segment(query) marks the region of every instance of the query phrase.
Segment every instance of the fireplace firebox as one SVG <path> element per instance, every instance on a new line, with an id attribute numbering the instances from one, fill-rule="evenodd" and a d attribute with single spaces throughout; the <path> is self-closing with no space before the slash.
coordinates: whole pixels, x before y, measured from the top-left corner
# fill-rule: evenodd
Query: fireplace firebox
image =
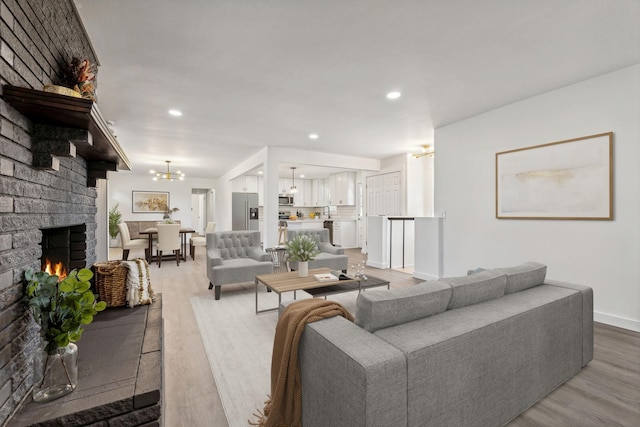
<path id="1" fill-rule="evenodd" d="M 86 267 L 86 255 L 87 243 L 86 233 L 87 229 L 86 224 L 80 224 L 72 226 L 42 229 L 42 255 L 41 260 L 42 270 L 45 270 L 48 264 L 52 268 L 60 263 L 65 272 Z M 58 274 L 50 269 L 49 273 Z"/>

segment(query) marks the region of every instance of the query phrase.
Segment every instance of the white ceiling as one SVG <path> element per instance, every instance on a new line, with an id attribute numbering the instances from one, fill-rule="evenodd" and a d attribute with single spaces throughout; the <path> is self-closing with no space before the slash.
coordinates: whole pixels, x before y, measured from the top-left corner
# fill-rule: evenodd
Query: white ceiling
<path id="1" fill-rule="evenodd" d="M 165 159 L 191 177 L 217 177 L 267 145 L 335 153 L 380 159 L 408 152 L 418 152 L 421 145 L 434 142 L 432 129 L 553 89 L 640 62 L 640 0 L 546 0 L 526 1 L 500 0 L 274 0 L 74 0 L 100 60 L 98 79 L 98 105 L 106 119 L 114 121 L 118 140 L 132 162 L 135 174 L 163 167 Z M 400 90 L 402 98 L 388 102 L 386 92 Z M 177 119 L 167 113 L 172 107 L 185 113 Z M 307 138 L 313 131 L 321 137 L 314 142 Z"/>

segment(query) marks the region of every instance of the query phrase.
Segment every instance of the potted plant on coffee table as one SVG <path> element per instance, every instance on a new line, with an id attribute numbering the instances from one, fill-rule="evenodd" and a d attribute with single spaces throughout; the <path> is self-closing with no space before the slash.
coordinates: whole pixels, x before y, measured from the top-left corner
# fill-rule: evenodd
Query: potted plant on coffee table
<path id="1" fill-rule="evenodd" d="M 59 398 L 73 391 L 77 385 L 77 347 L 74 343 L 81 339 L 83 326 L 91 323 L 95 315 L 107 307 L 104 301 L 97 302 L 90 288 L 90 280 L 93 275 L 91 269 L 72 270 L 68 276 L 60 281 L 58 276 L 42 271 L 35 272 L 32 268 L 25 272 L 26 285 L 24 298 L 34 319 L 40 326 L 40 345 L 34 357 L 34 374 L 33 401 L 44 402 Z"/>
<path id="2" fill-rule="evenodd" d="M 320 252 L 318 248 L 317 243 L 312 237 L 304 234 L 298 234 L 295 238 L 287 243 L 288 261 L 298 261 L 298 277 L 308 277 L 308 262 L 314 259 Z"/>

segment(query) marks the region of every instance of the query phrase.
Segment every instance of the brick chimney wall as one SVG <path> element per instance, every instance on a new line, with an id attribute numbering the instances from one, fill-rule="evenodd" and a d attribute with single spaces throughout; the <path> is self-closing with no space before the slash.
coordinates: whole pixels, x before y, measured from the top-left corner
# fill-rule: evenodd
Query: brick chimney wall
<path id="1" fill-rule="evenodd" d="M 32 141 L 36 125 L 0 98 L 0 425 L 7 420 L 32 386 L 32 358 L 38 342 L 38 328 L 31 320 L 22 303 L 24 271 L 28 268 L 40 269 L 42 228 L 87 224 L 87 266 L 96 262 L 96 189 L 87 187 L 87 164 L 83 158 L 61 158 L 59 171 L 45 171 L 32 168 Z M 65 63 L 74 56 L 96 62 L 88 37 L 78 17 L 72 0 L 0 0 L 0 83 L 40 90 L 43 85 L 59 83 L 59 73 Z"/>

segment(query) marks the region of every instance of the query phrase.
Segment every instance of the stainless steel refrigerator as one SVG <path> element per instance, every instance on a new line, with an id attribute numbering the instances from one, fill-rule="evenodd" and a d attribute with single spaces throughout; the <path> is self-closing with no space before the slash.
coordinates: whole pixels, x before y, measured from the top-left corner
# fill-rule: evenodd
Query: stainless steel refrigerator
<path id="1" fill-rule="evenodd" d="M 232 195 L 232 230 L 259 230 L 258 203 L 259 198 L 257 193 L 238 193 L 234 192 Z"/>

